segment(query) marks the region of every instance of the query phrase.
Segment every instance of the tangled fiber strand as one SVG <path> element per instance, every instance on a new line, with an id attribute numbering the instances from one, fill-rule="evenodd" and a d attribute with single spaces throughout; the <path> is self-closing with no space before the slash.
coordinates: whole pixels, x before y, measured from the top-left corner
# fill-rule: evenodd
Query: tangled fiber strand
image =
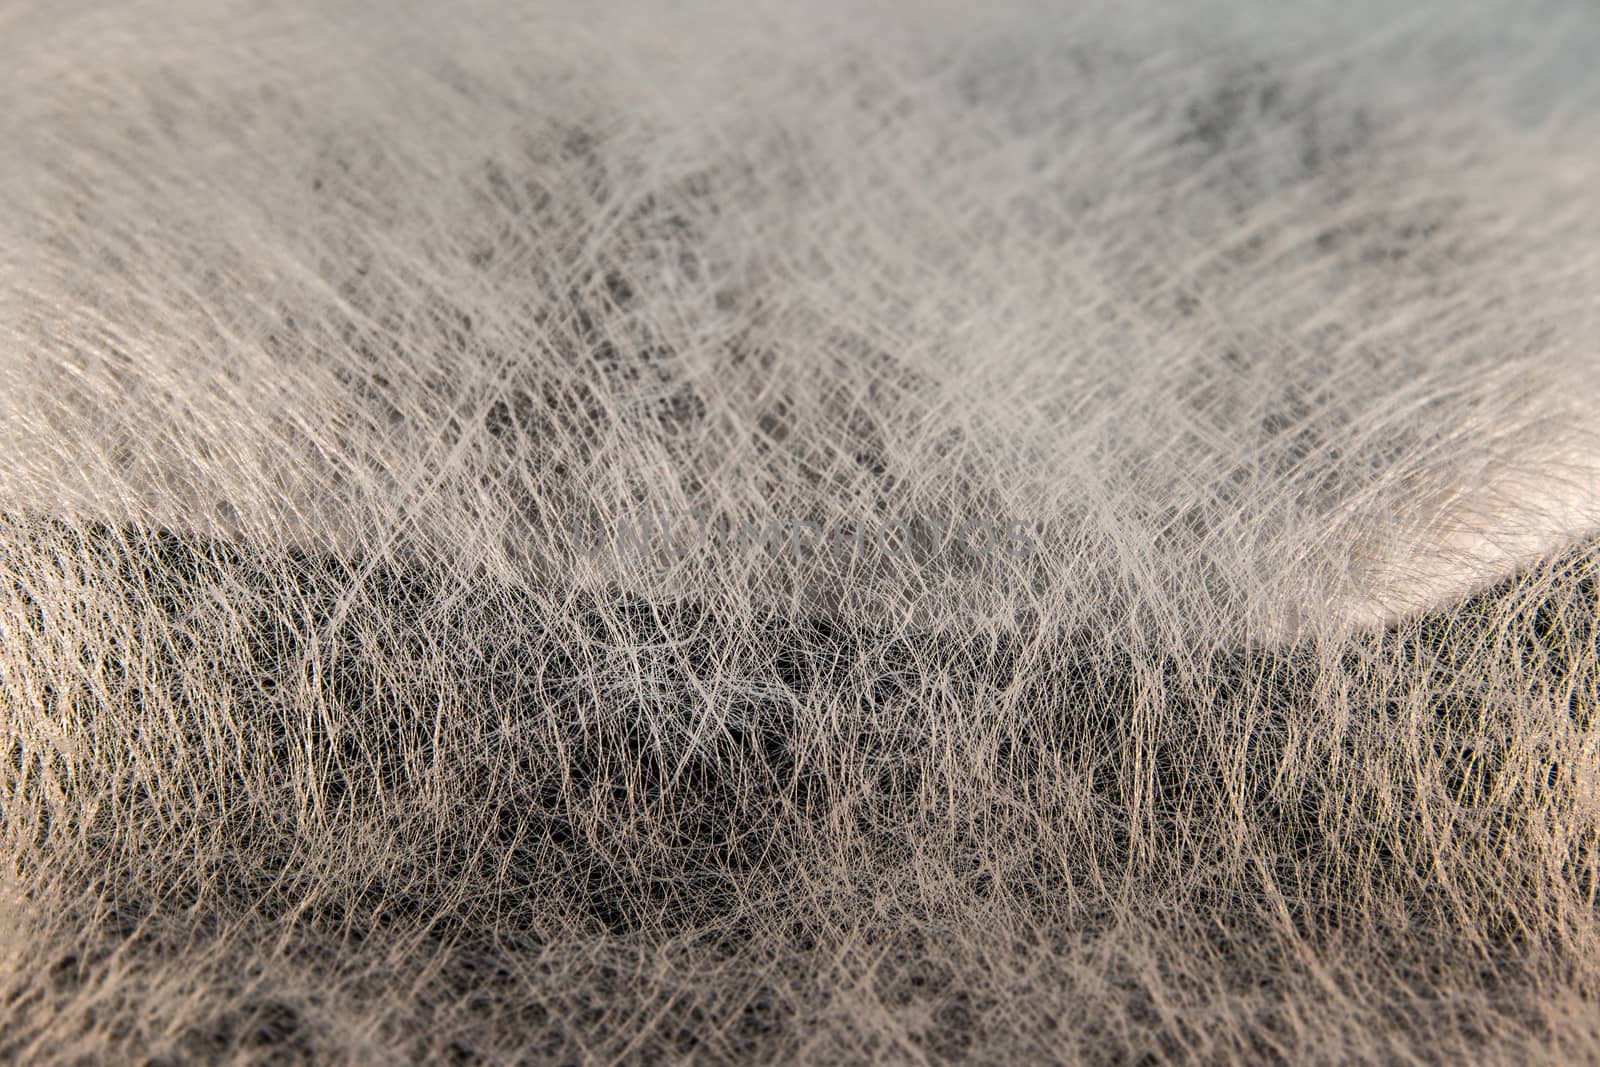
<path id="1" fill-rule="evenodd" d="M 1399 21 L 1375 5 L 1025 5 L 681 5 L 292 5 L 272 10 L 169 2 L 0 10 L 0 939 L 0 1059 L 24 1062 L 1561 1062 L 1600 1059 L 1600 723 L 1600 353 L 1599 169 L 1598 18 L 1582 6 L 1526 7 L 1448 4 Z M 928 535 L 974 519 L 1021 542 Z M 801 527 L 871 533 L 855 546 L 792 536 Z"/>

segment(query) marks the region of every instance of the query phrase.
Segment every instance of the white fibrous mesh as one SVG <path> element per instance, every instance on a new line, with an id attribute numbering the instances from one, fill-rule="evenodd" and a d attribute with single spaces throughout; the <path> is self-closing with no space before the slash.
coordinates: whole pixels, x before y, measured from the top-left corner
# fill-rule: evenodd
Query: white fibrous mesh
<path id="1" fill-rule="evenodd" d="M 0 4 L 0 1058 L 22 1062 L 656 1062 L 1519 1063 L 1600 1059 L 1600 654 L 1600 77 L 1600 16 L 1582 4 L 1159 4 L 611 4 Z"/>

